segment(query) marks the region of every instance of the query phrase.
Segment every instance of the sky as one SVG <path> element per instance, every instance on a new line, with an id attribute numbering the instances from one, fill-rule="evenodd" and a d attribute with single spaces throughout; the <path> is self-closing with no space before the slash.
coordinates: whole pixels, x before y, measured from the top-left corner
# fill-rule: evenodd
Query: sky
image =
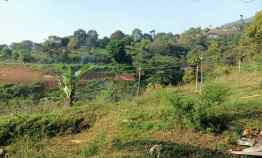
<path id="1" fill-rule="evenodd" d="M 108 36 L 113 32 L 117 30 L 121 30 L 126 33 L 131 33 L 134 28 L 139 28 L 146 33 L 154 29 L 158 32 L 165 32 L 180 33 L 192 27 L 214 27 L 238 20 L 239 20 L 242 13 L 246 18 L 255 15 L 257 11 L 262 10 L 262 4 L 261 0 L 255 0 L 251 3 L 245 3 L 246 0 L 8 0 L 8 3 L 4 0 L 0 0 L 0 43 L 4 43 L 9 44 L 13 42 L 19 42 L 23 40 L 31 40 L 37 42 L 42 42 L 50 35 L 54 35 L 63 36 L 72 35 L 74 31 L 81 28 L 87 31 L 91 29 L 96 29 L 101 37 Z"/>

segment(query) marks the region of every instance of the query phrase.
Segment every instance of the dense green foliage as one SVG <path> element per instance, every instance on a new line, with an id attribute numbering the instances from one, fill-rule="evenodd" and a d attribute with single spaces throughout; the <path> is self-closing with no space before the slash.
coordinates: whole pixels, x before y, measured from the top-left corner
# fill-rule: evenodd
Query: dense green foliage
<path id="1" fill-rule="evenodd" d="M 149 33 L 144 33 L 139 29 L 134 29 L 131 35 L 126 34 L 119 30 L 115 31 L 110 37 L 99 38 L 99 34 L 94 30 L 87 31 L 80 29 L 74 32 L 72 36 L 65 37 L 51 36 L 43 43 L 35 43 L 31 41 L 25 41 L 18 43 L 14 43 L 9 46 L 1 45 L 1 61 L 6 62 L 41 63 L 45 64 L 52 63 L 96 64 L 122 64 L 131 66 L 137 69 L 141 67 L 144 73 L 142 79 L 145 83 L 176 84 L 183 82 L 190 82 L 195 80 L 196 66 L 200 64 L 202 59 L 211 72 L 213 66 L 223 64 L 230 65 L 234 65 L 238 64 L 238 60 L 244 61 L 249 59 L 259 53 L 261 42 L 260 29 L 261 13 L 258 13 L 254 21 L 248 24 L 236 25 L 237 29 L 223 33 L 225 31 L 221 29 L 221 33 L 213 34 L 213 29 L 192 28 L 179 35 L 175 35 L 171 33 L 159 33 L 155 34 Z M 189 71 L 184 72 L 186 66 Z M 187 76 L 183 80 L 184 73 Z"/>
<path id="2" fill-rule="evenodd" d="M 126 34 L 119 30 L 115 31 L 110 37 L 99 38 L 99 34 L 94 30 L 87 31 L 80 29 L 74 32 L 72 36 L 63 37 L 53 36 L 48 37 L 48 39 L 42 43 L 35 43 L 31 41 L 23 41 L 19 43 L 13 43 L 9 46 L 5 45 L 1 45 L 0 49 L 1 59 L 2 62 L 36 63 L 47 64 L 67 63 L 78 64 L 114 65 L 118 64 L 127 65 L 134 68 L 142 67 L 144 74 L 143 79 L 146 83 L 151 82 L 163 84 L 167 85 L 181 83 L 183 78 L 184 70 L 187 66 L 187 70 L 194 69 L 190 72 L 186 72 L 186 75 L 195 75 L 196 66 L 202 62 L 210 68 L 215 65 L 234 65 L 238 64 L 238 60 L 244 61 L 260 53 L 261 38 L 260 34 L 261 18 L 261 12 L 259 12 L 253 22 L 236 25 L 232 32 L 229 28 L 226 32 L 222 27 L 220 32 L 215 29 L 191 28 L 178 36 L 171 33 L 144 33 L 139 29 L 134 29 L 130 35 Z M 183 81 L 190 82 L 195 78 L 188 76 Z M 217 32 L 214 36 L 214 30 Z"/>

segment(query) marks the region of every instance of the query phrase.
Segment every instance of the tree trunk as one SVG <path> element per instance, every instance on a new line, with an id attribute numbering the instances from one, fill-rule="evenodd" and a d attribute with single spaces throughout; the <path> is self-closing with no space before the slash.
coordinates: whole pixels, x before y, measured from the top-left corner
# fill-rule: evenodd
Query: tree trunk
<path id="1" fill-rule="evenodd" d="M 195 85 L 196 87 L 195 88 L 197 92 L 198 90 L 198 84 L 199 76 L 198 78 L 199 70 L 199 66 L 197 64 L 196 69 L 196 81 Z"/>
<path id="2" fill-rule="evenodd" d="M 75 90 L 72 90 L 72 91 L 69 97 L 66 97 L 65 104 L 66 107 L 71 107 L 72 106 L 74 101 L 75 101 Z"/>
<path id="3" fill-rule="evenodd" d="M 66 98 L 65 101 L 64 105 L 66 106 L 64 107 L 71 107 L 72 105 L 72 99 L 70 98 Z"/>

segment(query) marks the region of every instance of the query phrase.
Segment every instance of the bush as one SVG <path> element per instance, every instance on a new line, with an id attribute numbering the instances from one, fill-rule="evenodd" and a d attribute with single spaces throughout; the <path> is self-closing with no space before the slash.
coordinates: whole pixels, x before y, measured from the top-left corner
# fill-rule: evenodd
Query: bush
<path id="1" fill-rule="evenodd" d="M 200 96 L 201 98 L 202 104 L 203 104 L 209 107 L 213 105 L 218 105 L 224 102 L 225 98 L 228 94 L 228 90 L 225 86 L 220 83 L 209 83 L 204 86 Z"/>
<path id="2" fill-rule="evenodd" d="M 209 83 L 204 86 L 204 87 L 200 95 L 200 103 L 199 103 L 192 119 L 191 122 L 194 128 L 198 130 L 202 130 L 210 132 L 214 132 L 219 133 L 225 130 L 227 127 L 228 122 L 226 122 L 230 119 L 225 115 L 220 115 L 215 113 L 213 109 L 216 106 L 222 104 L 225 100 L 225 99 L 228 94 L 229 90 L 221 83 Z"/>
<path id="3" fill-rule="evenodd" d="M 196 111 L 194 99 L 190 98 L 191 97 L 184 96 L 180 94 L 177 92 L 175 92 L 175 93 L 170 96 L 169 95 L 169 100 L 172 106 L 173 110 L 173 114 L 177 120 L 182 121 L 186 121 L 191 120 L 191 118 L 195 112 Z"/>
<path id="4" fill-rule="evenodd" d="M 214 113 L 208 113 L 204 111 L 204 112 L 197 111 L 192 118 L 191 123 L 194 129 L 204 131 L 211 132 L 220 133 L 227 129 L 228 119 L 225 115 L 218 115 Z"/>
<path id="5" fill-rule="evenodd" d="M 28 97 L 33 99 L 34 100 L 39 100 L 43 94 L 43 89 L 44 89 L 42 84 L 36 83 L 37 84 L 27 85 L 12 85 L 14 84 L 2 85 L 0 87 L 0 95 L 1 93 L 0 100 L 3 101 L 8 101 L 9 99 L 18 98 L 24 98 Z"/>
<path id="6" fill-rule="evenodd" d="M 206 90 L 205 92 L 200 95 L 201 100 L 199 102 L 199 99 L 193 97 L 185 96 L 177 92 L 169 96 L 169 101 L 171 105 L 172 109 L 172 114 L 176 120 L 180 122 L 181 121 L 186 124 L 186 125 L 195 129 L 198 130 L 210 132 L 214 132 L 219 133 L 223 131 L 227 128 L 228 119 L 227 116 L 223 115 L 219 115 L 209 111 L 215 106 L 210 106 L 215 104 L 222 103 L 223 100 L 224 102 L 224 95 L 220 94 L 225 91 L 221 90 L 214 90 L 213 88 L 214 91 L 211 90 L 209 95 Z M 204 89 L 207 90 L 208 88 Z"/>

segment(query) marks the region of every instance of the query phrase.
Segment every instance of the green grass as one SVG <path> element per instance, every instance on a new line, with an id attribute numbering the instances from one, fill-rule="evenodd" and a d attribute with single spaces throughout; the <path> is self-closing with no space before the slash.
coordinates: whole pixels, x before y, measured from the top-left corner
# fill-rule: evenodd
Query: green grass
<path id="1" fill-rule="evenodd" d="M 87 106 L 80 104 L 79 107 L 57 109 L 52 112 L 23 113 L 18 115 L 6 116 L 0 117 L 0 142 L 6 142 L 1 145 L 9 144 L 7 149 L 14 158 L 26 157 L 31 158 L 60 158 L 65 157 L 76 158 L 93 157 L 91 156 L 114 158 L 156 158 L 156 154 L 149 154 L 150 148 L 155 145 L 161 145 L 160 158 L 226 158 L 234 157 L 227 154 L 227 151 L 235 146 L 236 141 L 240 136 L 241 131 L 245 128 L 258 128 L 262 129 L 262 97 L 258 97 L 246 99 L 240 99 L 244 96 L 254 95 L 261 92 L 260 86 L 262 77 L 258 72 L 244 72 L 241 75 L 236 72 L 232 72 L 224 76 L 219 77 L 216 82 L 220 83 L 228 89 L 226 97 L 220 98 L 224 91 L 206 92 L 205 97 L 186 88 L 193 89 L 191 85 L 179 87 L 171 87 L 155 89 L 151 87 L 142 97 L 125 98 L 118 102 L 100 102 L 98 106 L 95 100 L 91 102 L 86 101 Z M 174 111 L 174 102 L 170 104 L 170 98 L 174 98 L 177 93 L 184 99 L 190 100 L 190 98 L 197 99 L 207 99 L 208 108 L 207 112 L 212 116 L 216 116 L 226 122 L 227 127 L 218 133 L 211 130 L 198 130 L 179 119 Z M 68 145 L 67 140 L 78 139 L 85 141 L 85 143 L 73 146 Z M 59 139 L 60 134 L 65 142 L 56 143 L 57 139 L 52 139 L 52 137 Z M 74 133 L 81 133 L 87 136 L 84 137 Z M 71 147 L 76 147 L 70 151 L 64 152 Z M 59 144 L 59 147 L 54 147 L 54 144 Z M 214 93 L 217 95 L 210 95 L 209 93 Z M 80 127 L 84 124 L 86 128 Z M 221 86 L 216 88 L 221 90 Z M 194 106 L 200 106 L 195 103 Z"/>
<path id="2" fill-rule="evenodd" d="M 94 107 L 83 107 L 81 108 L 67 109 L 45 113 L 23 114 L 18 114 L 10 116 L 4 116 L 0 117 L 0 145 L 6 145 L 12 143 L 18 137 L 28 136 L 37 137 L 52 137 L 63 134 L 74 134 L 90 128 L 94 124 L 96 117 L 96 112 Z"/>

